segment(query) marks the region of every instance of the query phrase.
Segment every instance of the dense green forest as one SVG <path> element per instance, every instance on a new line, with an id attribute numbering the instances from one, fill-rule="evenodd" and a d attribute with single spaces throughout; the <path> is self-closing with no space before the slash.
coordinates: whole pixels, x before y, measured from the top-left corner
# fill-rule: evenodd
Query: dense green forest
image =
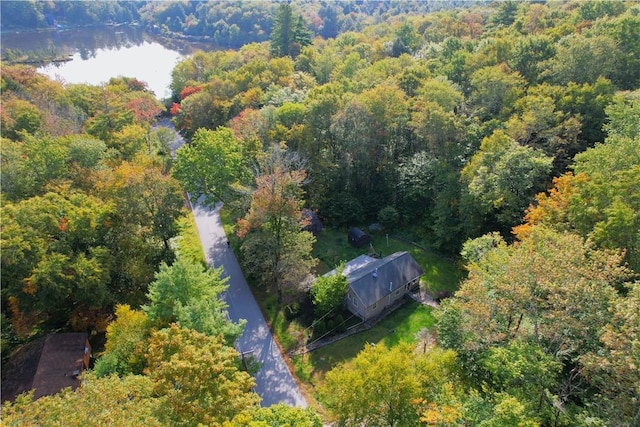
<path id="1" fill-rule="evenodd" d="M 206 36 L 239 49 L 196 54 L 178 64 L 173 71 L 171 100 L 163 107 L 136 78 L 116 78 L 101 86 L 61 85 L 24 66 L 2 66 L 2 354 L 49 330 L 106 331 L 106 349 L 80 390 L 30 402 L 28 395 L 2 407 L 6 425 L 92 423 L 255 426 L 278 425 L 320 426 L 322 417 L 339 425 L 622 426 L 640 425 L 640 7 L 633 2 L 601 1 L 464 3 L 353 2 L 272 3 L 218 2 L 2 2 L 2 25 L 34 26 L 72 20 L 75 12 L 120 23 L 138 20 L 168 35 Z M 244 271 L 259 290 L 292 307 L 308 294 L 307 278 L 315 272 L 314 237 L 304 229 L 303 207 L 315 211 L 330 228 L 376 223 L 464 264 L 468 273 L 455 294 L 436 309 L 431 345 L 366 346 L 356 358 L 330 371 L 317 391 L 318 411 L 283 407 L 259 408 L 251 376 L 240 368 L 233 345 L 244 325 L 228 322 L 220 295 L 227 286 L 220 273 L 180 250 L 179 225 L 184 223 L 184 190 L 210 204 L 222 200 L 237 223 L 234 231 Z M 321 283 L 310 289 L 319 315 L 333 308 L 345 283 Z M 164 109 L 189 142 L 170 159 L 167 130 L 152 126 Z M 203 363 L 216 368 L 196 376 Z M 195 378 L 188 387 L 179 379 Z"/>
<path id="2" fill-rule="evenodd" d="M 262 2 L 259 6 L 247 1 L 192 1 L 184 0 L 168 2 L 148 1 L 97 1 L 93 2 L 43 1 L 9 1 L 0 2 L 0 23 L 4 29 L 41 29 L 56 26 L 68 27 L 111 24 L 138 23 L 148 30 L 172 37 L 186 37 L 206 39 L 220 46 L 238 48 L 246 44 L 270 40 L 278 2 Z M 428 0 L 417 2 L 379 1 L 305 1 L 294 2 L 292 6 L 300 13 L 308 30 L 324 38 L 331 38 L 342 32 L 363 30 L 366 26 L 383 22 L 393 16 L 410 13 L 423 13 L 465 5 L 465 0 L 438 1 Z"/>

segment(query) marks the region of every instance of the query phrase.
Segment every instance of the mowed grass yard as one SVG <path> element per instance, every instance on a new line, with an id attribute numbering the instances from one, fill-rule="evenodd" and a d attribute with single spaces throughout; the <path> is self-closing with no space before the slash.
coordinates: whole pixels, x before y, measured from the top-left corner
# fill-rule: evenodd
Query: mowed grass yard
<path id="1" fill-rule="evenodd" d="M 389 237 L 384 233 L 376 233 L 371 235 L 374 252 L 384 257 L 398 251 L 408 251 L 424 270 L 421 282 L 427 291 L 433 296 L 442 291 L 455 292 L 464 276 L 463 270 L 455 263 L 429 250 L 424 250 L 408 242 Z M 314 256 L 320 261 L 317 269 L 319 274 L 323 274 L 333 269 L 342 261 L 348 261 L 362 254 L 369 254 L 370 248 L 368 247 L 357 249 L 348 244 L 347 237 L 347 230 L 337 229 L 325 229 L 317 237 L 317 241 L 314 247 Z M 417 242 L 421 246 L 425 247 L 428 245 Z"/>
<path id="2" fill-rule="evenodd" d="M 368 330 L 348 337 L 309 353 L 293 357 L 292 362 L 297 376 L 306 388 L 307 394 L 317 396 L 317 389 L 322 383 L 327 372 L 341 363 L 347 363 L 357 355 L 368 343 L 392 347 L 402 342 L 417 344 L 419 340 L 417 336 L 422 329 L 431 329 L 435 322 L 431 307 L 410 301 Z M 408 242 L 387 237 L 385 233 L 372 234 L 372 244 L 374 252 L 384 257 L 398 251 L 408 251 L 425 271 L 420 284 L 433 296 L 442 291 L 455 292 L 465 274 L 456 264 L 430 251 L 426 251 Z M 317 241 L 314 247 L 314 255 L 319 261 L 317 274 L 322 274 L 334 268 L 342 261 L 347 261 L 363 254 L 369 254 L 370 248 L 355 249 L 347 242 L 347 230 L 327 229 L 317 236 Z"/>
<path id="3" fill-rule="evenodd" d="M 407 303 L 368 330 L 348 337 L 309 353 L 293 357 L 291 361 L 295 374 L 303 385 L 306 396 L 317 398 L 317 389 L 322 383 L 327 372 L 341 363 L 347 363 L 352 359 L 369 343 L 391 347 L 403 342 L 418 343 L 417 335 L 423 329 L 431 329 L 435 322 L 431 308 L 412 301 Z M 421 286 L 434 297 L 440 291 L 455 292 L 464 274 L 461 268 L 452 261 L 405 241 L 393 239 L 384 233 L 374 233 L 372 237 L 372 246 L 375 253 L 384 257 L 398 251 L 408 251 L 425 271 L 421 279 Z M 342 261 L 348 261 L 360 255 L 370 253 L 370 248 L 355 248 L 348 244 L 346 229 L 326 229 L 317 236 L 313 254 L 319 261 L 316 271 L 317 276 L 333 269 Z M 297 346 L 305 328 L 295 320 L 289 320 L 285 314 L 286 308 L 278 304 L 276 299 L 254 283 L 250 283 L 255 296 L 281 347 L 286 351 L 292 350 Z M 232 246 L 238 252 L 240 243 L 235 235 L 235 223 L 223 208 L 222 213 L 223 224 Z"/>
<path id="4" fill-rule="evenodd" d="M 364 348 L 367 343 L 392 347 L 402 342 L 415 343 L 419 341 L 417 336 L 422 328 L 429 329 L 433 327 L 435 320 L 432 314 L 432 308 L 428 306 L 423 306 L 411 300 L 368 330 L 348 337 L 336 342 L 320 348 L 312 352 L 292 357 L 292 362 L 297 376 L 307 389 L 307 393 L 315 396 L 317 387 L 321 385 L 327 372 L 339 364 L 348 362 L 352 359 Z"/>

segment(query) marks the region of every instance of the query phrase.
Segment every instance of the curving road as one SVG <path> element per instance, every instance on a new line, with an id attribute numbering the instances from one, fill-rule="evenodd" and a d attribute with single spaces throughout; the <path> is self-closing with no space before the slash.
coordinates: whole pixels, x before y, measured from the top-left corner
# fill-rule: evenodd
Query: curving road
<path id="1" fill-rule="evenodd" d="M 239 352 L 252 354 L 261 365 L 256 377 L 256 392 L 262 398 L 261 405 L 265 407 L 278 403 L 282 403 L 292 406 L 307 407 L 307 403 L 300 391 L 288 368 L 278 347 L 275 343 L 267 324 L 247 284 L 233 251 L 229 248 L 219 215 L 220 203 L 212 210 L 199 204 L 192 207 L 208 265 L 224 268 L 223 277 L 229 276 L 229 287 L 224 296 L 229 306 L 228 310 L 231 320 L 236 322 L 243 318 L 247 320 L 244 332 L 235 345 Z"/>

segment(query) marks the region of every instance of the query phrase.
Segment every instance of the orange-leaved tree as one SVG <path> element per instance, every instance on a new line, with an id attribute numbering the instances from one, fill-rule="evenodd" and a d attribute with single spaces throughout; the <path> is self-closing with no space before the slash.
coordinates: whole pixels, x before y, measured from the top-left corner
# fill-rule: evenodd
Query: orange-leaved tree
<path id="1" fill-rule="evenodd" d="M 252 195 L 250 208 L 246 216 L 238 221 L 238 236 L 243 239 L 242 248 L 245 266 L 248 272 L 256 277 L 265 285 L 275 290 L 280 298 L 285 290 L 296 290 L 309 274 L 310 270 L 315 264 L 315 260 L 311 255 L 314 238 L 312 234 L 302 229 L 306 222 L 301 212 L 304 202 L 302 185 L 306 177 L 305 170 L 290 170 L 277 159 L 275 162 L 265 167 L 267 173 L 256 178 L 257 187 Z"/>

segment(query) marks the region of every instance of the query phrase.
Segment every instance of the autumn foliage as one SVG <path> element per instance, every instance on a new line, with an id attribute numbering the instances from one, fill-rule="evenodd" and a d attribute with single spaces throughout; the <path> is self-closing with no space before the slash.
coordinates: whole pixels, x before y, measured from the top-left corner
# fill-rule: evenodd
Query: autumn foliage
<path id="1" fill-rule="evenodd" d="M 181 101 L 193 94 L 201 91 L 204 88 L 201 86 L 186 86 L 180 93 L 180 99 Z"/>
<path id="2" fill-rule="evenodd" d="M 172 116 L 176 116 L 179 114 L 181 107 L 181 106 L 179 103 L 173 102 L 170 109 L 170 113 Z"/>

